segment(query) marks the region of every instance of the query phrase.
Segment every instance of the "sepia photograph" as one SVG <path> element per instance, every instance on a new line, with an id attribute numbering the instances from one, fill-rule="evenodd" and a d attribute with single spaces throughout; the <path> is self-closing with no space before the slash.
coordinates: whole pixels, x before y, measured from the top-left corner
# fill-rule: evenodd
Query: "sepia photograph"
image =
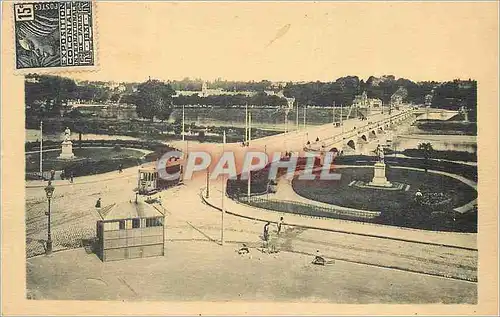
<path id="1" fill-rule="evenodd" d="M 417 314 L 419 305 L 438 305 L 437 313 L 462 305 L 455 313 L 493 313 L 499 296 L 490 292 L 487 308 L 480 308 L 480 287 L 498 291 L 497 187 L 498 41 L 498 2 L 455 2 L 234 2 L 150 2 L 56 1 L 2 3 L 4 28 L 8 24 L 9 43 L 3 45 L 2 88 L 15 98 L 2 100 L 2 203 L 17 202 L 2 213 L 2 222 L 16 223 L 16 239 L 3 239 L 2 253 L 14 252 L 20 274 L 16 300 L 35 306 L 53 301 L 61 302 L 58 313 L 82 313 L 72 301 L 141 303 L 141 314 L 149 314 L 145 302 L 246 304 L 261 315 L 258 304 L 305 304 L 303 313 L 317 313 L 317 305 L 349 304 L 412 305 L 392 313 Z M 7 175 L 15 175 L 14 196 L 6 195 Z M 332 307 L 322 313 L 334 314 Z"/>

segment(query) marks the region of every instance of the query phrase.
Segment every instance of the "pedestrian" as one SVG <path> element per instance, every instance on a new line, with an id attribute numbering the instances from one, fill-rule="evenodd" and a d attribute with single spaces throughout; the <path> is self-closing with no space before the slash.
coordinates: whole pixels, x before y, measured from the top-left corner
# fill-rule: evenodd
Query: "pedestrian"
<path id="1" fill-rule="evenodd" d="M 70 174 L 70 183 L 73 183 L 74 181 L 74 174 L 72 171 Z"/>
<path id="2" fill-rule="evenodd" d="M 247 254 L 249 253 L 249 249 L 246 244 L 243 244 L 241 248 L 238 250 L 238 254 Z"/>
<path id="3" fill-rule="evenodd" d="M 121 162 L 119 165 L 119 173 L 122 173 L 123 171 L 123 165 Z"/>
<path id="4" fill-rule="evenodd" d="M 283 226 L 284 222 L 283 217 L 280 217 L 280 219 L 277 224 L 277 234 L 279 235 L 282 230 L 284 229 Z"/>
<path id="5" fill-rule="evenodd" d="M 101 198 L 99 197 L 95 205 L 95 208 L 100 209 L 101 207 Z"/>
<path id="6" fill-rule="evenodd" d="M 317 249 L 315 257 L 312 263 L 313 264 L 318 265 L 322 265 L 323 267 L 326 263 L 325 259 Z"/>
<path id="7" fill-rule="evenodd" d="M 50 180 L 54 180 L 55 176 L 55 170 L 52 169 L 50 172 L 50 176 L 51 174 L 50 179 Z"/>
<path id="8" fill-rule="evenodd" d="M 270 222 L 267 222 L 264 227 L 264 229 L 263 236 L 265 241 L 267 242 L 269 239 L 269 228 Z"/>
<path id="9" fill-rule="evenodd" d="M 415 200 L 417 203 L 421 203 L 423 195 L 421 191 L 420 190 L 419 188 L 415 194 Z"/>

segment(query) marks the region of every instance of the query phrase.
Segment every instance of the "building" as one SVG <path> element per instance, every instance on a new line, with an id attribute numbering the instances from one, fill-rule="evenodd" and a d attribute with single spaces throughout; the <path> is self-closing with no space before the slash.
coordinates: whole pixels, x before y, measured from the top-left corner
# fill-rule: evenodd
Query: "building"
<path id="1" fill-rule="evenodd" d="M 360 95 L 356 95 L 353 101 L 353 105 L 357 107 L 364 108 L 366 108 L 368 105 L 368 99 L 366 91 L 365 91 Z"/>
<path id="2" fill-rule="evenodd" d="M 373 98 L 368 98 L 366 91 L 365 91 L 360 95 L 356 95 L 353 101 L 353 105 L 359 108 L 371 108 L 382 107 L 382 101 L 381 99 Z"/>
<path id="3" fill-rule="evenodd" d="M 232 91 L 224 90 L 220 88 L 212 89 L 214 88 L 209 88 L 207 82 L 203 82 L 202 86 L 201 91 L 184 91 L 180 90 L 175 92 L 177 93 L 173 96 L 175 97 L 184 96 L 197 95 L 201 97 L 215 96 L 226 95 L 244 95 L 248 97 L 254 96 L 257 92 L 251 91 Z"/>
<path id="4" fill-rule="evenodd" d="M 102 220 L 97 220 L 97 236 L 98 242 L 97 253 L 103 262 L 117 260 L 158 256 L 164 256 L 165 226 L 165 216 L 153 206 L 147 203 L 140 201 L 130 201 L 122 203 L 110 205 L 99 211 Z"/>
<path id="5" fill-rule="evenodd" d="M 391 106 L 395 107 L 399 107 L 403 102 L 403 97 L 401 95 L 393 94 L 391 97 Z"/>
<path id="6" fill-rule="evenodd" d="M 427 94 L 425 97 L 425 105 L 426 107 L 430 107 L 432 104 L 433 95 L 431 94 Z"/>

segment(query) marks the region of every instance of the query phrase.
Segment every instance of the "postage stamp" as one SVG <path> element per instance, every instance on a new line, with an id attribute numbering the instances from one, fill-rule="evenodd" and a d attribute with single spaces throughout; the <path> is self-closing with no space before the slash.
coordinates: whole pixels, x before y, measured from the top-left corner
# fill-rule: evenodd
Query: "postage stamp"
<path id="1" fill-rule="evenodd" d="M 58 1 L 52 2 L 14 3 L 16 69 L 27 69 L 81 67 L 95 66 L 95 58 L 93 5 L 91 1 Z"/>

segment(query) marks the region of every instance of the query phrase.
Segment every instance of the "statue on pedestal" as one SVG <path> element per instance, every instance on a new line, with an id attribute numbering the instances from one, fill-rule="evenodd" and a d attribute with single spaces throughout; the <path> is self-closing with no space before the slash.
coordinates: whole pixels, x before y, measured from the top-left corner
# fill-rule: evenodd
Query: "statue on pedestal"
<path id="1" fill-rule="evenodd" d="M 378 162 L 380 163 L 384 163 L 384 151 L 383 147 L 379 144 L 375 150 L 374 152 L 378 155 Z"/>
<path id="2" fill-rule="evenodd" d="M 70 139 L 71 132 L 69 128 L 67 126 L 64 132 L 64 139 L 61 145 L 61 153 L 58 158 L 59 159 L 67 160 L 69 159 L 73 159 L 76 157 L 75 156 L 72 149 L 72 143 Z"/>
<path id="3" fill-rule="evenodd" d="M 64 142 L 70 141 L 70 138 L 71 132 L 69 128 L 70 127 L 66 127 L 65 131 L 64 132 Z"/>
<path id="4" fill-rule="evenodd" d="M 372 180 L 369 184 L 370 186 L 383 187 L 392 187 L 392 184 L 387 180 L 386 175 L 386 166 L 384 162 L 384 151 L 383 147 L 379 144 L 374 152 L 378 155 L 378 162 L 375 163 L 374 168 L 374 176 Z"/>

